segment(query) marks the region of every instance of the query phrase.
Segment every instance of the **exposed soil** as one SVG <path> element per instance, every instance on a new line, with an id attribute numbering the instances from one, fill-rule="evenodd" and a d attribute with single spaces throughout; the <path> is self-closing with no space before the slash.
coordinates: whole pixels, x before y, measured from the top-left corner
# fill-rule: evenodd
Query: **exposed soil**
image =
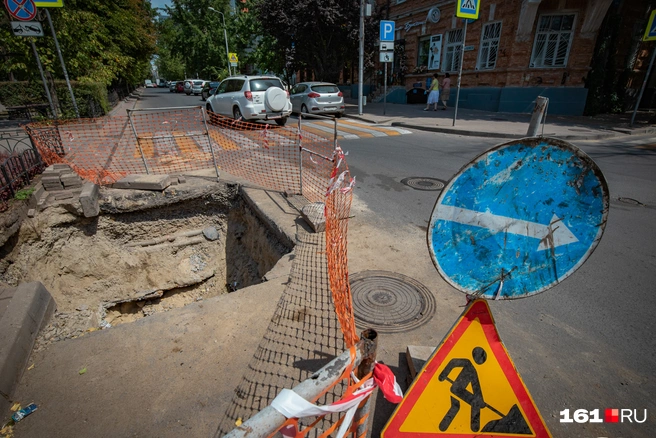
<path id="1" fill-rule="evenodd" d="M 129 322 L 258 283 L 288 249 L 276 241 L 239 197 L 235 188 L 226 188 L 222 192 L 179 203 L 141 211 L 116 214 L 102 214 L 95 218 L 81 218 L 60 207 L 50 207 L 31 219 L 25 218 L 19 231 L 0 248 L 0 283 L 14 286 L 22 282 L 41 281 L 56 300 L 57 310 L 48 327 L 42 330 L 36 345 L 37 350 L 54 341 L 80 336 L 87 332 Z"/>

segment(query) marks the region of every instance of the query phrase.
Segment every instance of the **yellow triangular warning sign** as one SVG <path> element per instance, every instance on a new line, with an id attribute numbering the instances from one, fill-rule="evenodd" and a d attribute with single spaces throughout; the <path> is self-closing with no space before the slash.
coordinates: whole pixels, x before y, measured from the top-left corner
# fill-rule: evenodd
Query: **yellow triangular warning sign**
<path id="1" fill-rule="evenodd" d="M 475 437 L 482 438 L 516 437 L 551 438 L 550 434 L 531 397 L 522 381 L 500 339 L 486 300 L 477 300 L 472 302 L 416 378 L 382 432 L 382 438 L 422 437 L 457 438 Z"/>

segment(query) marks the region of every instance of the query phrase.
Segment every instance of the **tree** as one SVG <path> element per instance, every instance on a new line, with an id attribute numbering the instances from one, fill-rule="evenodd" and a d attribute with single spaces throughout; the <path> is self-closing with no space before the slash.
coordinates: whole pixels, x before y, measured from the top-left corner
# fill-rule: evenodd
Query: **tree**
<path id="1" fill-rule="evenodd" d="M 293 70 L 309 69 L 317 80 L 338 82 L 341 71 L 346 67 L 347 63 L 357 57 L 358 49 L 360 6 L 360 0 L 284 0 L 276 1 L 256 0 L 255 8 L 264 34 L 273 38 L 276 49 L 274 53 L 284 54 L 287 67 Z M 375 17 L 370 17 L 365 20 L 367 24 L 365 34 L 368 40 L 367 48 L 372 49 L 375 32 Z"/>
<path id="2" fill-rule="evenodd" d="M 65 7 L 50 10 L 56 32 L 70 77 L 75 80 L 100 82 L 106 85 L 118 82 L 133 84 L 138 83 L 146 77 L 150 68 L 149 61 L 155 49 L 155 37 L 154 26 L 152 22 L 153 12 L 148 1 L 136 0 L 116 0 L 109 2 L 102 0 L 67 0 Z M 36 78 L 39 76 L 29 42 L 24 38 L 12 36 L 9 32 L 8 18 L 3 14 L 0 25 L 0 53 L 10 54 L 0 68 L 0 72 L 14 79 Z M 41 14 L 45 36 L 34 40 L 45 70 L 57 78 L 64 78 L 55 50 L 54 43 L 46 22 Z"/>

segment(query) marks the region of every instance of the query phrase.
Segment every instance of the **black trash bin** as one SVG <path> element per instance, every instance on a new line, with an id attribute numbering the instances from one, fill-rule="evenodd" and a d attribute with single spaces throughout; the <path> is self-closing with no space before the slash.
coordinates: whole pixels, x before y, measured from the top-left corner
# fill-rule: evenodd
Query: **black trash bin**
<path id="1" fill-rule="evenodd" d="M 409 104 L 418 104 L 422 103 L 425 104 L 427 101 L 427 96 L 425 93 L 425 89 L 421 88 L 414 88 L 406 92 L 407 102 Z"/>

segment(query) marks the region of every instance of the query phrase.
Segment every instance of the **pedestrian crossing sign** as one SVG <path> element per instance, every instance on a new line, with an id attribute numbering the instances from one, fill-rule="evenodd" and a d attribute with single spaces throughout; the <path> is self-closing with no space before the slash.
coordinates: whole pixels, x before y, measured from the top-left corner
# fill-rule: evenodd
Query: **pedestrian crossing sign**
<path id="1" fill-rule="evenodd" d="M 506 350 L 501 341 L 486 300 L 478 299 L 471 303 L 446 337 L 428 360 L 383 430 L 381 438 L 408 438 L 420 436 L 424 438 L 491 438 L 512 437 L 551 438 L 551 435 Z"/>
<path id="2" fill-rule="evenodd" d="M 476 20 L 479 16 L 480 4 L 480 0 L 457 0 L 457 7 L 456 16 L 462 18 L 467 18 Z"/>
<path id="3" fill-rule="evenodd" d="M 656 10 L 653 10 L 648 21 L 648 22 L 645 33 L 643 37 L 643 41 L 651 41 L 656 40 Z"/>

